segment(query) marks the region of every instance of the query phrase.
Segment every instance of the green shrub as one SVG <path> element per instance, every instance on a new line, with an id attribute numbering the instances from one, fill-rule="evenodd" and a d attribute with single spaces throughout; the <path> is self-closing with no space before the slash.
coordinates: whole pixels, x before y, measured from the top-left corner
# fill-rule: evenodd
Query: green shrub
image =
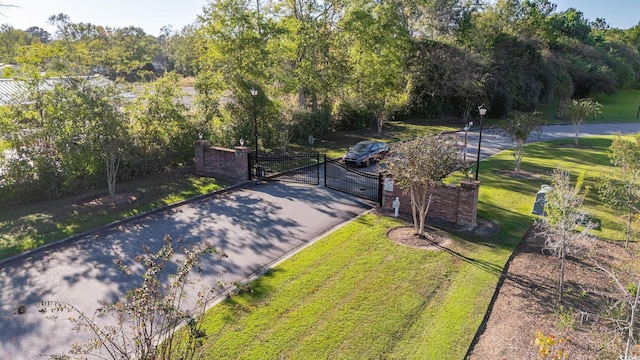
<path id="1" fill-rule="evenodd" d="M 350 102 L 342 102 L 337 105 L 334 116 L 333 125 L 334 130 L 356 130 L 371 127 L 376 125 L 376 118 L 375 114 L 362 104 L 358 104 Z"/>

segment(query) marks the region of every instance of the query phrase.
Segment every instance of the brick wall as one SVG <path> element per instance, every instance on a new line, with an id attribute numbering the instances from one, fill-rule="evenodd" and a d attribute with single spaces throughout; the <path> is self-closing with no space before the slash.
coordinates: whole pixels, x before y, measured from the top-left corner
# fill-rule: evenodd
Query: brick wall
<path id="1" fill-rule="evenodd" d="M 442 184 L 437 185 L 433 193 L 432 202 L 427 215 L 428 218 L 434 218 L 451 222 L 463 227 L 471 229 L 475 227 L 477 223 L 477 207 L 479 186 L 479 182 L 473 181 L 463 181 L 460 185 Z M 399 186 L 393 185 L 393 191 L 389 191 L 389 187 L 385 186 L 383 193 L 382 209 L 394 211 L 392 205 L 395 198 L 399 196 L 400 204 L 399 212 L 405 215 L 411 216 L 411 208 L 410 195 L 406 193 Z M 391 185 L 393 178 L 389 176 L 384 179 L 387 185 Z"/>
<path id="2" fill-rule="evenodd" d="M 233 149 L 218 147 L 213 147 L 205 140 L 199 140 L 194 143 L 195 151 L 195 163 L 196 173 L 202 175 L 210 176 L 233 182 L 240 182 L 248 179 L 248 157 L 249 149 L 246 147 L 237 147 Z"/>

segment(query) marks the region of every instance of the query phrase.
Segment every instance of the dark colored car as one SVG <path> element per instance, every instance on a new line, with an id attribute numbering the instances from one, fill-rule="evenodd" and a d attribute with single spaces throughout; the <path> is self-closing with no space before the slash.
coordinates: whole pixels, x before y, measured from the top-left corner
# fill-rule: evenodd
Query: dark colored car
<path id="1" fill-rule="evenodd" d="M 383 142 L 375 141 L 361 141 L 349 149 L 349 150 L 343 157 L 344 164 L 350 164 L 358 166 L 363 166 L 367 167 L 384 156 L 389 150 L 389 146 Z"/>

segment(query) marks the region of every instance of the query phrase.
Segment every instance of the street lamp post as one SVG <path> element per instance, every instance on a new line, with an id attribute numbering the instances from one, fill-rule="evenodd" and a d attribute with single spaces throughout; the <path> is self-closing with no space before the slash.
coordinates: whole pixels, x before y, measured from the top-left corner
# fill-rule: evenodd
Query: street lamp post
<path id="1" fill-rule="evenodd" d="M 478 181 L 479 169 L 480 159 L 481 145 L 482 137 L 483 121 L 482 121 L 484 116 L 485 116 L 488 109 L 484 103 L 478 107 L 478 109 L 480 116 L 480 128 L 478 146 L 477 152 L 476 167 L 475 180 Z"/>
<path id="2" fill-rule="evenodd" d="M 257 161 L 258 151 L 258 135 L 257 118 L 256 101 L 256 97 L 258 93 L 258 90 L 254 88 L 251 88 L 250 91 L 251 94 L 253 99 L 253 103 L 254 123 L 254 129 L 255 145 L 255 149 L 256 159 Z"/>

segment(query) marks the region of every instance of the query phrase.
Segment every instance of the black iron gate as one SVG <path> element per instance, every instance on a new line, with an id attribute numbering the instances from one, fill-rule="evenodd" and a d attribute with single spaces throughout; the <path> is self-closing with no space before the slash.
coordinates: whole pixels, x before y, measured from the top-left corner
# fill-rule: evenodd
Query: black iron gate
<path id="1" fill-rule="evenodd" d="M 338 159 L 328 159 L 325 154 L 324 161 L 324 179 L 326 187 L 353 195 L 359 197 L 377 202 L 381 205 L 382 199 L 382 182 L 381 175 L 360 171 L 345 165 Z"/>
<path id="2" fill-rule="evenodd" d="M 319 173 L 320 157 L 318 152 L 296 154 L 290 153 L 275 153 L 261 152 L 256 155 L 254 152 L 249 154 L 249 166 L 250 178 L 256 178 L 268 180 L 273 180 L 284 181 L 315 185 L 319 185 Z"/>

